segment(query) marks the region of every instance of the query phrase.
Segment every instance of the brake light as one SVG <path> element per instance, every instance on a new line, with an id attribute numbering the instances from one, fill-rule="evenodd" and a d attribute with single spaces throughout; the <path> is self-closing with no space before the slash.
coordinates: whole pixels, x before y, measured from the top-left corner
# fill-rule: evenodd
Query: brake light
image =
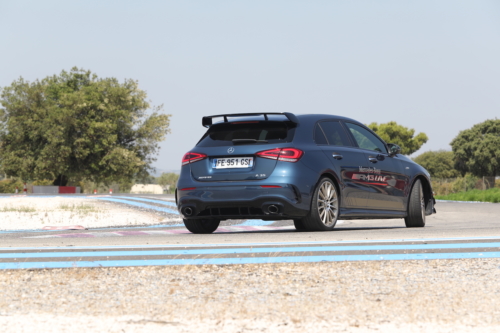
<path id="1" fill-rule="evenodd" d="M 268 150 L 257 152 L 256 154 L 257 156 L 270 159 L 274 159 L 274 160 L 278 159 L 281 149 L 277 148 L 275 149 Z"/>
<path id="2" fill-rule="evenodd" d="M 292 162 L 293 163 L 298 161 L 302 156 L 304 154 L 303 151 L 295 148 L 276 148 L 272 149 L 258 152 L 255 154 L 260 157 L 265 158 L 288 162 Z"/>
<path id="3" fill-rule="evenodd" d="M 281 161 L 292 162 L 296 162 L 300 159 L 303 154 L 303 151 L 293 148 L 285 148 L 283 150 L 282 148 L 279 158 L 277 159 Z"/>
<path id="4" fill-rule="evenodd" d="M 208 157 L 207 156 L 206 154 L 191 152 L 189 152 L 185 154 L 182 160 L 182 166 L 202 160 Z"/>

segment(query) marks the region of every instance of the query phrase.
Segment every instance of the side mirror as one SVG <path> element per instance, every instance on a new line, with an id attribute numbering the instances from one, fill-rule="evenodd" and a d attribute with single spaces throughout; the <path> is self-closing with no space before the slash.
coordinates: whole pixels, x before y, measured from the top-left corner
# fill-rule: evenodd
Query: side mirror
<path id="1" fill-rule="evenodd" d="M 388 145 L 389 151 L 389 155 L 392 156 L 396 155 L 401 153 L 401 147 L 395 144 L 393 144 L 389 143 Z"/>

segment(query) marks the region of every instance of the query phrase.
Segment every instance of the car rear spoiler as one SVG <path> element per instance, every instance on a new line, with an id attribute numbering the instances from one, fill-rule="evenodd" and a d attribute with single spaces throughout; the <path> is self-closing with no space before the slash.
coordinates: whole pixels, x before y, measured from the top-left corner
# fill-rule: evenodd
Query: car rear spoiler
<path id="1" fill-rule="evenodd" d="M 296 124 L 298 124 L 298 119 L 294 114 L 287 112 L 283 112 L 281 113 L 247 113 L 227 114 L 207 116 L 206 116 L 202 118 L 202 125 L 205 127 L 209 127 L 213 124 L 212 122 L 213 118 L 222 117 L 224 118 L 224 122 L 228 122 L 228 117 L 246 117 L 259 116 L 263 116 L 265 121 L 268 121 L 268 115 L 284 115 L 290 121 Z"/>

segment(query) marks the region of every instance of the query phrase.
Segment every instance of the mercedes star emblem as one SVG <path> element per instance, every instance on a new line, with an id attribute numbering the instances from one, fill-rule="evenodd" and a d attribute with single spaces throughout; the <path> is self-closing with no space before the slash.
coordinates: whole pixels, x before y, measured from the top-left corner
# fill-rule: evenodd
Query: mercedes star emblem
<path id="1" fill-rule="evenodd" d="M 234 151 L 235 150 L 234 147 L 229 147 L 231 148 L 227 148 L 229 149 L 227 150 L 229 154 L 232 154 Z"/>

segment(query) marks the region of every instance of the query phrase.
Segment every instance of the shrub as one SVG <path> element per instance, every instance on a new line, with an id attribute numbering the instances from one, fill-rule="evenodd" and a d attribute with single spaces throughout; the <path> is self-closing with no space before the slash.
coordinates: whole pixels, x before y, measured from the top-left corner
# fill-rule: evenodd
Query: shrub
<path id="1" fill-rule="evenodd" d="M 17 179 L 5 179 L 0 181 L 0 193 L 15 193 L 16 186 L 18 188 L 20 193 L 23 191 L 24 185 L 22 181 Z"/>
<path id="2" fill-rule="evenodd" d="M 433 190 L 436 194 L 437 195 L 447 195 L 451 193 L 454 193 L 453 188 L 453 181 L 449 181 L 446 179 L 442 180 L 432 180 L 432 186 Z"/>
<path id="3" fill-rule="evenodd" d="M 454 169 L 453 152 L 449 151 L 441 150 L 436 151 L 429 151 L 422 154 L 412 159 L 422 166 L 430 173 L 432 178 L 452 178 L 457 177 L 460 175 L 458 171 Z"/>
<path id="4" fill-rule="evenodd" d="M 466 174 L 466 176 L 464 177 L 457 178 L 453 183 L 453 191 L 454 193 L 461 192 L 465 192 L 476 188 L 477 183 L 478 185 L 479 178 L 476 177 L 470 174 Z"/>
<path id="5" fill-rule="evenodd" d="M 433 191 L 438 195 L 446 195 L 461 192 L 465 192 L 474 189 L 483 189 L 483 184 L 481 179 L 470 174 L 468 174 L 464 177 L 453 178 L 447 179 L 432 179 L 432 183 Z"/>

